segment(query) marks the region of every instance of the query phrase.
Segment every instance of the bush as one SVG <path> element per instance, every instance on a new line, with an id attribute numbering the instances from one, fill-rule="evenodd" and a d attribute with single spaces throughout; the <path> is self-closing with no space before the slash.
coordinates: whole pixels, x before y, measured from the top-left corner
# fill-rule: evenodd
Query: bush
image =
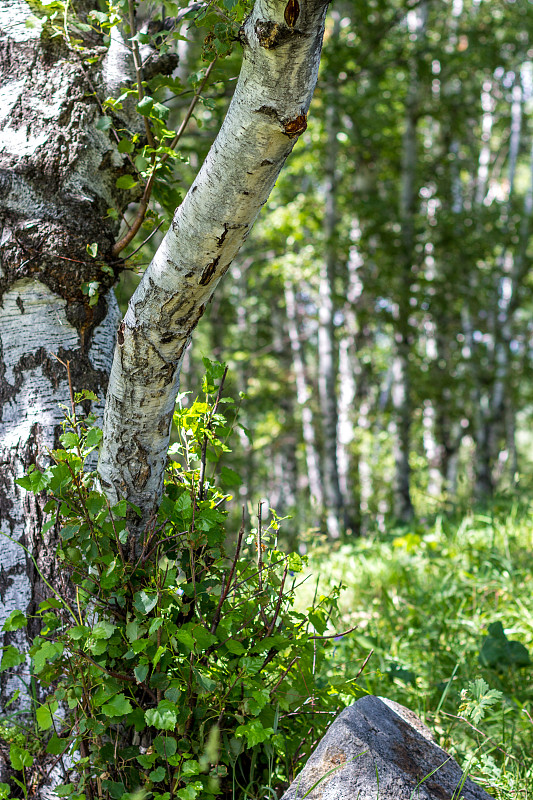
<path id="1" fill-rule="evenodd" d="M 336 712 L 338 693 L 357 695 L 349 680 L 332 690 L 324 673 L 326 653 L 332 639 L 322 636 L 337 607 L 338 590 L 316 598 L 306 613 L 294 609 L 294 595 L 304 563 L 300 555 L 283 553 L 276 542 L 280 521 L 273 512 L 265 530 L 259 513 L 257 526 L 247 534 L 244 508 L 239 533 L 227 530 L 229 490 L 240 482 L 237 474 L 219 464 L 236 421 L 237 404 L 221 395 L 226 371 L 219 363 L 208 363 L 202 399 L 175 411 L 176 433 L 159 516 L 147 528 L 142 541 L 132 541 L 127 521 L 137 510 L 122 501 L 112 507 L 97 487 L 97 475 L 85 465 L 102 437 L 91 418 L 81 421 L 69 409 L 61 449 L 51 452 L 51 465 L 41 473 L 35 469 L 18 482 L 25 488 L 50 495 L 45 510 L 53 517 L 44 529 L 57 525 L 61 541 L 58 556 L 70 574 L 71 589 L 68 598 L 51 589 L 51 597 L 40 604 L 41 630 L 30 650 L 32 673 L 51 694 L 33 709 L 46 753 L 64 762 L 71 778 L 55 791 L 70 800 L 151 798 L 155 800 L 276 797 Z M 3 653 L 2 670 L 20 663 L 20 655 L 10 647 Z M 6 631 L 27 624 L 18 610 L 8 618 Z M 28 765 L 19 758 L 16 765 L 25 788 Z M 75 398 L 77 404 L 93 397 L 85 392 Z"/>

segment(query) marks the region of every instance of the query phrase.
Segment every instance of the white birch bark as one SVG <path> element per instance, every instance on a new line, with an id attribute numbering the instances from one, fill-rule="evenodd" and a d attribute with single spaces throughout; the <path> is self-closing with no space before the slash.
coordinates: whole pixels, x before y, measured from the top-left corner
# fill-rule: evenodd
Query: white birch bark
<path id="1" fill-rule="evenodd" d="M 49 592 L 21 543 L 31 551 L 41 575 L 61 589 L 63 576 L 55 561 L 57 531 L 53 529 L 42 537 L 43 499 L 28 493 L 14 482 L 33 465 L 46 466 L 48 450 L 57 447 L 64 415 L 58 403 L 68 403 L 69 391 L 66 370 L 53 356 L 69 362 L 74 390 L 91 389 L 103 400 L 112 358 L 113 342 L 120 315 L 113 295 L 105 296 L 116 275 L 106 270 L 116 232 L 113 222 L 104 219 L 107 207 L 119 204 L 115 184 L 124 162 L 108 132 L 95 128 L 101 112 L 94 92 L 107 96 L 106 70 L 99 61 L 105 48 L 89 51 L 95 63 L 84 65 L 80 56 L 59 40 L 51 48 L 40 39 L 40 25 L 27 26 L 33 8 L 23 0 L 0 0 L 0 65 L 4 78 L 0 91 L 0 529 L 5 536 L 0 537 L 0 629 L 9 613 L 17 607 L 31 616 Z M 28 699 L 20 677 L 28 676 L 23 667 L 0 674 L 0 707 L 9 700 L 16 688 L 21 690 L 20 701 L 9 710 L 27 709 Z M 2 645 L 15 644 L 25 649 L 39 629 L 34 617 L 26 629 L 2 635 Z M 99 302 L 91 307 L 81 285 L 97 280 L 101 289 Z M 85 247 L 96 242 L 99 258 L 91 259 Z"/>
<path id="2" fill-rule="evenodd" d="M 368 326 L 363 326 L 359 323 L 358 316 L 360 308 L 366 298 L 360 273 L 364 264 L 359 247 L 361 232 L 358 220 L 354 217 L 351 227 L 351 237 L 352 243 L 346 268 L 346 299 L 343 310 L 344 322 L 344 333 L 339 343 L 339 379 L 337 456 L 340 489 L 344 502 L 344 524 L 346 529 L 360 534 L 361 524 L 362 496 L 368 485 L 367 473 L 369 468 L 359 442 L 356 455 L 354 451 L 356 444 L 355 420 L 359 414 L 358 427 L 366 428 L 368 410 L 364 411 L 362 407 L 369 408 L 364 404 L 359 407 L 367 391 L 364 381 L 364 374 L 359 355 L 361 348 L 368 343 L 370 336 Z"/>
<path id="3" fill-rule="evenodd" d="M 325 198 L 324 234 L 325 242 L 325 256 L 320 266 L 318 310 L 318 384 L 323 435 L 323 480 L 326 529 L 329 537 L 338 538 L 343 528 L 343 498 L 341 494 L 337 456 L 338 444 L 337 370 L 334 319 L 334 284 L 337 265 L 336 230 L 338 223 L 337 195 L 338 187 L 337 165 L 338 151 L 337 135 L 339 127 L 337 106 L 338 100 L 334 88 L 330 86 L 326 112 Z M 334 24 L 331 38 L 333 42 L 338 41 L 340 29 L 340 14 L 334 11 Z"/>
<path id="4" fill-rule="evenodd" d="M 410 487 L 411 470 L 410 465 L 411 421 L 412 413 L 411 384 L 409 371 L 410 335 L 409 317 L 410 309 L 410 299 L 415 240 L 414 221 L 416 197 L 415 177 L 417 153 L 417 136 L 419 97 L 419 56 L 416 51 L 412 56 L 410 82 L 406 100 L 405 125 L 403 140 L 400 197 L 400 215 L 403 250 L 403 260 L 395 339 L 396 345 L 393 363 L 393 376 L 392 401 L 394 412 L 393 426 L 395 430 L 394 447 L 395 470 L 394 489 L 394 513 L 399 520 L 407 522 L 413 515 Z M 409 29 L 417 44 L 424 38 L 428 11 L 427 3 L 423 2 L 416 10 L 409 11 L 407 19 Z"/>
<path id="5" fill-rule="evenodd" d="M 291 345 L 297 401 L 300 409 L 305 456 L 307 481 L 312 509 L 317 518 L 316 523 L 320 517 L 323 506 L 323 497 L 319 458 L 317 450 L 313 414 L 310 404 L 311 394 L 306 373 L 298 327 L 298 318 L 294 288 L 291 280 L 285 279 L 285 302 L 287 318 L 287 327 Z"/>
<path id="6" fill-rule="evenodd" d="M 171 423 L 183 354 L 192 332 L 212 294 L 245 239 L 295 141 L 306 126 L 306 116 L 317 77 L 326 5 L 325 0 L 288 0 L 258 0 L 242 29 L 244 56 L 239 80 L 225 121 L 197 177 L 179 209 L 170 228 L 133 297 L 120 327 L 106 403 L 103 444 L 99 465 L 102 484 L 112 501 L 122 496 L 142 508 L 142 519 L 129 527 L 140 529 L 155 512 L 160 498 Z"/>

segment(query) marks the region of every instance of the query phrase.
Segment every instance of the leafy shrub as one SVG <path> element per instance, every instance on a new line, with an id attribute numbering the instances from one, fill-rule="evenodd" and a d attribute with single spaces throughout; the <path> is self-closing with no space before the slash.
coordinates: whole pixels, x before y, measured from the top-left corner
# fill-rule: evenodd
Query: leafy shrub
<path id="1" fill-rule="evenodd" d="M 304 562 L 299 555 L 282 553 L 276 542 L 280 520 L 273 514 L 265 530 L 259 513 L 258 526 L 247 535 L 244 512 L 239 533 L 226 530 L 228 494 L 217 487 L 217 470 L 226 486 L 240 482 L 235 472 L 218 468 L 236 419 L 235 402 L 221 395 L 226 371 L 221 364 L 208 362 L 203 398 L 175 411 L 176 437 L 159 515 L 147 528 L 142 541 L 132 541 L 127 520 L 135 510 L 122 501 L 112 507 L 97 487 L 97 473 L 86 468 L 87 458 L 102 438 L 91 417 L 82 422 L 69 410 L 60 448 L 51 452 L 51 465 L 42 472 L 35 469 L 18 482 L 25 488 L 49 493 L 46 511 L 53 516 L 47 527 L 58 524 L 61 542 L 58 555 L 70 575 L 72 591 L 68 598 L 55 591 L 38 607 L 42 627 L 30 650 L 32 673 L 51 694 L 34 709 L 47 753 L 72 765 L 71 778 L 56 790 L 61 797 L 172 800 L 277 796 L 275 789 L 291 780 L 298 761 L 306 756 L 336 710 L 338 693 L 358 694 L 349 681 L 332 691 L 322 671 L 330 638 L 322 636 L 337 607 L 338 590 L 316 598 L 306 613 L 294 610 L 294 595 Z M 12 647 L 4 651 L 2 670 L 20 663 L 21 655 Z M 6 623 L 10 631 L 27 624 L 24 614 L 15 610 Z M 76 398 L 76 404 L 93 397 L 86 392 Z"/>

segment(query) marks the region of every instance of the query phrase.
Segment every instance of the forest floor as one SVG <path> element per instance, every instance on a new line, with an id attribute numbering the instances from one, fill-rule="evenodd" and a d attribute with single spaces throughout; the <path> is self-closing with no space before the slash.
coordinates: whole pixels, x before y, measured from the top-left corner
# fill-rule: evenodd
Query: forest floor
<path id="1" fill-rule="evenodd" d="M 355 677 L 368 654 L 373 652 L 357 683 L 363 691 L 393 699 L 417 713 L 436 734 L 438 743 L 453 755 L 470 776 L 498 800 L 533 798 L 533 680 L 533 549 L 533 509 L 530 504 L 506 501 L 496 504 L 488 514 L 470 514 L 455 520 L 442 517 L 342 544 L 331 550 L 331 543 L 315 545 L 309 556 L 310 579 L 300 590 L 299 604 L 308 605 L 319 584 L 321 592 L 341 583 L 345 586 L 340 598 L 341 618 L 336 622 L 338 631 L 357 625 L 356 631 L 338 640 L 330 664 L 332 674 Z"/>

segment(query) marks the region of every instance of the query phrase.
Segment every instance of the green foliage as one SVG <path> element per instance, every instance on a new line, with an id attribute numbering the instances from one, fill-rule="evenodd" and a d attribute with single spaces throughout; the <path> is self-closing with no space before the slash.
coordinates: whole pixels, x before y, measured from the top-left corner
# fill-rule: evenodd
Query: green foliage
<path id="1" fill-rule="evenodd" d="M 502 692 L 489 688 L 489 684 L 483 678 L 479 678 L 469 683 L 467 689 L 463 690 L 462 695 L 463 702 L 459 709 L 465 717 L 470 718 L 474 724 L 478 724 L 483 718 L 489 707 L 501 701 L 503 696 Z"/>
<path id="2" fill-rule="evenodd" d="M 480 663 L 484 666 L 502 669 L 510 665 L 525 666 L 530 665 L 530 659 L 529 654 L 524 645 L 517 641 L 509 641 L 505 634 L 502 623 L 500 621 L 489 624 L 488 631 L 488 635 L 484 638 L 480 652 Z"/>
<path id="3" fill-rule="evenodd" d="M 332 639 L 321 637 L 337 609 L 338 587 L 302 612 L 294 608 L 295 589 L 305 564 L 301 556 L 280 551 L 277 540 L 280 521 L 274 513 L 267 528 L 261 522 L 247 535 L 244 516 L 238 534 L 227 530 L 227 493 L 217 486 L 220 456 L 227 451 L 239 408 L 231 398 L 221 396 L 227 369 L 207 360 L 202 396 L 186 407 L 180 404 L 175 413 L 176 434 L 159 516 L 147 527 L 142 541 L 133 541 L 128 529 L 129 515 L 137 513 L 122 501 L 112 506 L 96 487 L 95 473 L 86 468 L 86 459 L 101 437 L 91 418 L 82 421 L 70 410 L 59 449 L 51 453 L 52 464 L 42 472 L 32 470 L 18 482 L 25 488 L 49 493 L 46 509 L 59 526 L 61 543 L 58 556 L 71 578 L 72 591 L 67 598 L 55 593 L 38 607 L 41 629 L 29 650 L 33 672 L 50 695 L 34 712 L 48 754 L 77 754 L 76 777 L 59 788 L 62 797 L 80 798 L 91 791 L 99 797 L 126 800 L 138 789 L 155 800 L 164 798 L 261 797 L 268 788 L 284 785 L 338 706 L 340 692 L 346 697 L 360 694 L 350 680 L 329 683 L 324 668 Z M 13 743 L 11 750 L 12 766 L 21 772 L 32 764 L 30 752 Z M 13 646 L 4 651 L 3 670 L 17 665 L 23 656 Z M 12 612 L 5 625 L 14 630 L 27 622 L 21 612 Z M 228 484 L 237 483 L 232 472 Z"/>
<path id="4" fill-rule="evenodd" d="M 358 627 L 352 635 L 339 640 L 329 655 L 329 681 L 333 684 L 335 675 L 346 680 L 346 665 L 362 661 L 373 652 L 358 683 L 370 693 L 386 696 L 408 707 L 424 719 L 437 736 L 437 740 L 496 800 L 507 800 L 533 792 L 533 724 L 530 709 L 533 698 L 529 653 L 533 647 L 533 621 L 531 601 L 533 594 L 533 557 L 531 549 L 532 506 L 500 502 L 491 513 L 454 520 L 438 518 L 433 524 L 413 524 L 410 529 L 393 530 L 335 547 L 315 546 L 306 569 L 321 574 L 320 584 L 324 591 L 342 582 L 345 588 L 339 600 L 340 628 Z M 297 601 L 302 609 L 312 598 L 311 588 L 305 588 Z"/>

